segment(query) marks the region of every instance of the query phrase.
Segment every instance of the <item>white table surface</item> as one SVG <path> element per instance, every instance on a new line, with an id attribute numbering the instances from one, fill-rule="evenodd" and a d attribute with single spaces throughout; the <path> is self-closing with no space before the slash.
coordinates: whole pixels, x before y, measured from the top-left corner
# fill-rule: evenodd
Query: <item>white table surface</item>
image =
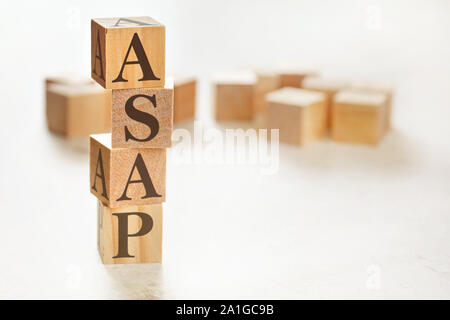
<path id="1" fill-rule="evenodd" d="M 125 298 L 150 299 L 185 298 L 450 298 L 450 62 L 449 3 L 444 1 L 380 3 L 384 19 L 381 31 L 366 30 L 362 24 L 368 2 L 343 1 L 340 6 L 329 2 L 316 6 L 311 2 L 291 3 L 277 7 L 276 3 L 258 1 L 258 10 L 251 14 L 254 3 L 229 2 L 213 5 L 205 1 L 195 1 L 189 6 L 183 2 L 168 1 L 145 6 L 145 11 L 169 25 L 167 48 L 169 68 L 195 74 L 200 80 L 197 118 L 211 125 L 211 95 L 209 79 L 212 70 L 270 61 L 277 49 L 262 52 L 264 36 L 257 34 L 255 24 L 272 11 L 278 20 L 263 23 L 266 36 L 282 51 L 277 57 L 293 59 L 299 54 L 318 64 L 326 75 L 356 77 L 370 75 L 378 80 L 391 80 L 396 86 L 393 120 L 394 128 L 378 147 L 347 145 L 325 140 L 303 148 L 280 145 L 280 170 L 276 175 L 265 176 L 255 167 L 167 163 L 167 201 L 164 205 L 164 247 L 162 264 L 104 266 L 100 261 L 96 247 L 96 198 L 89 193 L 87 141 L 69 142 L 48 133 L 45 124 L 43 101 L 43 76 L 66 68 L 89 71 L 89 17 L 122 15 L 119 5 L 96 4 L 94 8 L 58 4 L 29 2 L 17 27 L 12 7 L 5 8 L 1 26 L 4 44 L 9 41 L 10 49 L 1 51 L 2 71 L 0 75 L 2 121 L 0 127 L 2 146 L 0 161 L 1 228 L 0 235 L 0 298 Z M 54 24 L 67 22 L 67 14 L 79 8 L 81 26 L 59 30 Z M 54 20 L 35 18 L 32 11 L 53 8 Z M 290 35 L 276 36 L 289 27 L 303 37 L 299 44 Z M 197 24 L 189 24 L 188 13 L 196 13 Z M 232 55 L 232 45 L 242 49 L 242 55 Z M 327 21 L 336 16 L 325 28 L 311 28 Z M 328 42 L 315 40 L 326 35 L 330 36 Z M 306 18 L 294 20 L 294 12 Z M 140 11 L 124 11 L 130 16 Z M 129 1 L 136 9 L 139 2 Z"/>

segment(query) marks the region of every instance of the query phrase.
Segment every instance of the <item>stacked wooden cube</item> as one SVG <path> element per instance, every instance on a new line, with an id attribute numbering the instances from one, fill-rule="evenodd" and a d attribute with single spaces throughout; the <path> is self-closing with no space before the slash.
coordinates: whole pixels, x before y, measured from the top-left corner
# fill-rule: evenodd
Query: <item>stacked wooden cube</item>
<path id="1" fill-rule="evenodd" d="M 170 147 L 173 122 L 173 84 L 165 80 L 165 26 L 150 17 L 92 19 L 91 24 L 91 77 L 106 89 L 111 89 L 111 134 L 92 135 L 90 141 L 90 190 L 98 199 L 98 248 L 104 264 L 152 262 L 162 262 L 162 204 L 165 200 L 166 188 L 166 148 Z"/>

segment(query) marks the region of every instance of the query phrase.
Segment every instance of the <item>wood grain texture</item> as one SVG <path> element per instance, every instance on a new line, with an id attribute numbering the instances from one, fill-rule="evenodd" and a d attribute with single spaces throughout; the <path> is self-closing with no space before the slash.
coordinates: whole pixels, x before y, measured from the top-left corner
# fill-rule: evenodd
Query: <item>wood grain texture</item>
<path id="1" fill-rule="evenodd" d="M 74 85 L 60 84 L 48 84 L 46 91 L 46 115 L 48 128 L 52 132 L 69 138 L 86 137 L 92 134 L 103 133 L 111 131 L 111 91 L 102 88 L 95 84 Z"/>
<path id="2" fill-rule="evenodd" d="M 280 141 L 291 144 L 300 145 L 305 145 L 321 138 L 326 134 L 326 127 L 325 123 L 326 113 L 325 94 L 294 88 L 287 87 L 273 92 L 266 96 L 266 100 L 268 104 L 268 108 L 267 125 L 269 129 L 279 129 L 279 137 Z"/>
<path id="3" fill-rule="evenodd" d="M 110 89 L 143 88 L 156 87 L 164 87 L 165 79 L 165 26 L 150 17 L 130 17 L 126 18 L 103 18 L 91 20 L 91 77 L 105 88 Z M 143 76 L 142 68 L 140 64 L 128 64 L 124 67 L 123 74 L 123 78 L 128 82 L 113 82 L 119 75 L 126 57 L 130 45 L 135 34 L 139 35 L 138 36 L 155 77 L 160 79 L 147 80 L 139 81 Z M 127 61 L 137 61 L 136 52 L 131 48 Z M 95 57 L 101 51 L 103 74 L 103 80 L 100 76 L 99 61 L 101 61 Z M 98 50 L 98 43 L 100 43 L 100 50 Z"/>
<path id="4" fill-rule="evenodd" d="M 173 106 L 174 94 L 173 83 L 163 88 L 142 88 L 130 89 L 112 90 L 112 148 L 167 148 L 171 146 L 171 138 L 173 127 Z M 135 99 L 132 104 L 138 110 L 146 113 L 156 118 L 159 127 L 156 135 L 151 139 L 151 129 L 146 123 L 142 116 L 139 117 L 143 122 L 133 119 L 127 114 L 125 106 L 129 99 L 137 95 L 145 95 L 151 97 L 155 96 L 156 107 L 153 102 L 147 98 L 141 97 Z M 141 140 L 150 138 L 150 141 L 140 141 L 133 139 L 126 140 L 125 127 L 134 138 Z"/>
<path id="5" fill-rule="evenodd" d="M 108 264 L 148 263 L 153 262 L 162 262 L 162 205 L 160 204 L 137 206 L 133 206 L 118 208 L 110 208 L 98 200 L 98 250 L 103 263 Z M 131 257 L 119 257 L 119 238 L 124 236 L 119 233 L 119 219 L 118 215 L 123 214 L 132 213 L 137 212 L 146 214 L 150 216 L 153 223 L 151 230 L 147 233 L 141 236 L 131 236 L 127 237 L 127 252 Z M 140 231 L 142 227 L 142 220 L 139 216 L 133 215 L 129 215 L 127 220 L 128 226 L 128 234 L 133 235 Z"/>
<path id="6" fill-rule="evenodd" d="M 331 136 L 333 140 L 343 142 L 368 144 L 375 145 L 379 143 L 385 132 L 385 124 L 387 105 L 387 100 L 386 95 L 382 94 L 347 91 L 342 91 L 335 96 L 333 102 L 332 123 Z"/>
<path id="7" fill-rule="evenodd" d="M 161 203 L 165 201 L 166 186 L 166 149 L 160 148 L 111 148 L 111 134 L 103 134 L 99 135 L 92 135 L 90 139 L 90 190 L 97 198 L 110 207 L 120 207 L 134 205 L 143 205 Z M 131 181 L 144 180 L 147 172 L 150 179 L 145 182 L 132 183 Z M 99 162 L 99 152 L 101 152 L 103 171 L 103 175 Z M 102 180 L 99 176 L 104 176 L 106 192 L 103 187 Z M 142 160 L 144 166 L 140 166 Z M 131 183 L 127 184 L 129 180 Z"/>
<path id="8" fill-rule="evenodd" d="M 192 78 L 188 79 L 175 78 L 174 93 L 174 123 L 179 123 L 188 120 L 194 119 L 195 115 L 196 97 L 196 80 Z"/>

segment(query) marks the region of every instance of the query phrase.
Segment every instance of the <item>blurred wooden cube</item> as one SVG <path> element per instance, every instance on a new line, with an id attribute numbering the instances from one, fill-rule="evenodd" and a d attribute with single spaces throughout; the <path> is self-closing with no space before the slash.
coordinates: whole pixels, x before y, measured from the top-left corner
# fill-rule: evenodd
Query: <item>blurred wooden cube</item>
<path id="1" fill-rule="evenodd" d="M 250 121 L 253 119 L 254 89 L 256 78 L 255 74 L 251 72 L 234 72 L 234 73 L 215 74 L 213 82 L 215 86 L 215 101 L 216 121 Z"/>
<path id="2" fill-rule="evenodd" d="M 349 88 L 356 91 L 366 92 L 379 93 L 386 94 L 387 98 L 387 106 L 385 123 L 386 127 L 385 128 L 387 132 L 391 127 L 392 104 L 394 89 L 392 85 L 384 83 L 372 81 L 355 81 L 351 82 Z"/>
<path id="3" fill-rule="evenodd" d="M 161 262 L 162 258 L 162 204 L 123 207 L 121 208 L 110 208 L 98 200 L 98 248 L 103 264 L 119 264 L 138 263 Z"/>
<path id="4" fill-rule="evenodd" d="M 326 128 L 324 119 L 326 116 L 326 99 L 325 94 L 317 92 L 294 88 L 286 87 L 270 93 L 266 97 L 268 104 L 268 129 L 279 129 L 279 135 L 280 141 L 292 144 L 303 145 L 321 138 L 326 134 Z"/>
<path id="5" fill-rule="evenodd" d="M 84 137 L 97 133 L 103 133 L 111 131 L 111 91 L 102 88 L 95 84 L 74 85 L 60 84 L 48 84 L 46 91 L 46 115 L 48 128 L 52 132 L 69 138 Z"/>
<path id="6" fill-rule="evenodd" d="M 175 77 L 174 82 L 174 118 L 173 116 L 174 123 L 179 123 L 187 120 L 194 119 L 195 115 L 196 95 L 196 80 L 193 78 L 179 77 Z"/>
<path id="7" fill-rule="evenodd" d="M 332 122 L 332 139 L 343 142 L 370 144 L 374 145 L 379 143 L 385 132 L 385 124 L 386 118 L 385 114 L 387 110 L 387 98 L 385 94 L 377 93 L 357 92 L 349 90 L 340 92 L 335 95 L 333 103 Z"/>
<path id="8" fill-rule="evenodd" d="M 267 112 L 267 105 L 265 97 L 267 93 L 274 91 L 280 88 L 280 75 L 275 72 L 264 71 L 258 70 L 260 71 L 256 71 L 257 80 L 254 89 L 254 113 L 260 113 L 265 115 Z"/>
<path id="9" fill-rule="evenodd" d="M 324 93 L 326 96 L 326 101 L 327 111 L 326 124 L 328 128 L 331 124 L 331 114 L 333 98 L 336 93 L 341 90 L 348 88 L 349 82 L 341 79 L 337 79 L 321 77 L 316 77 L 312 76 L 304 78 L 301 83 L 301 87 L 305 89 Z"/>
<path id="10" fill-rule="evenodd" d="M 98 135 L 91 135 L 90 142 L 90 191 L 102 202 L 112 208 L 125 206 L 142 205 L 161 203 L 165 201 L 166 183 L 166 149 L 162 148 L 111 148 L 111 134 L 100 134 Z"/>
<path id="11" fill-rule="evenodd" d="M 163 87 L 165 82 L 165 26 L 152 18 L 145 17 L 132 17 L 100 18 L 91 20 L 91 77 L 106 89 L 117 89 L 159 87 Z"/>
<path id="12" fill-rule="evenodd" d="M 304 78 L 311 76 L 317 76 L 318 72 L 313 68 L 284 68 L 279 71 L 280 79 L 280 87 L 295 87 L 299 88 Z"/>
<path id="13" fill-rule="evenodd" d="M 146 88 L 118 89 L 112 90 L 112 148 L 167 148 L 171 146 L 171 138 L 173 126 L 173 98 L 174 94 L 173 81 L 168 81 L 163 88 Z"/>

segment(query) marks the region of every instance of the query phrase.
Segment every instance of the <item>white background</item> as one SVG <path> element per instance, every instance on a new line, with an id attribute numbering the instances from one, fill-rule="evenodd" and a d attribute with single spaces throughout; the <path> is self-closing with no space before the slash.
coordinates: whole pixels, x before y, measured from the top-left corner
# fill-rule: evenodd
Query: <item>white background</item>
<path id="1" fill-rule="evenodd" d="M 2 123 L 0 127 L 2 146 L 0 161 L 1 228 L 0 235 L 0 298 L 450 298 L 450 125 L 450 1 L 207 1 L 107 1 L 1 1 L 1 29 L 0 72 Z M 280 146 L 280 172 L 271 176 L 261 175 L 257 167 L 180 165 L 169 162 L 167 170 L 167 201 L 164 206 L 164 260 L 162 264 L 103 266 L 96 251 L 96 198 L 89 193 L 88 158 L 85 145 L 66 141 L 49 134 L 45 126 L 43 77 L 64 70 L 90 75 L 90 17 L 150 15 L 167 26 L 167 72 L 191 74 L 200 78 L 197 119 L 211 124 L 211 93 L 209 79 L 212 72 L 251 66 L 268 67 L 281 63 L 315 64 L 325 76 L 382 80 L 396 84 L 392 131 L 378 148 L 340 144 L 325 140 L 304 148 Z"/>

